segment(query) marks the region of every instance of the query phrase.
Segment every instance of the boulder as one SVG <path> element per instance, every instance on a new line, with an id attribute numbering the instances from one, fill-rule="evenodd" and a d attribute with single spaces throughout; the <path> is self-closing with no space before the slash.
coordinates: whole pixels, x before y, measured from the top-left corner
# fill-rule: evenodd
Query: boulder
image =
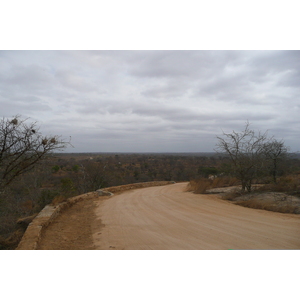
<path id="1" fill-rule="evenodd" d="M 113 193 L 99 189 L 99 190 L 96 191 L 99 196 L 112 196 L 113 194 Z"/>

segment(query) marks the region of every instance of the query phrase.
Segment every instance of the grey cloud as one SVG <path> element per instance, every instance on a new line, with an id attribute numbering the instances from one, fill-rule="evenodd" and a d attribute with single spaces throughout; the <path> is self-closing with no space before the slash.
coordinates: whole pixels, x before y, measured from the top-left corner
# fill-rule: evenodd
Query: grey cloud
<path id="1" fill-rule="evenodd" d="M 238 65 L 243 58 L 243 55 L 238 51 L 157 51 L 145 52 L 141 51 L 139 54 L 139 63 L 131 68 L 130 73 L 135 76 L 146 77 L 151 77 L 160 79 L 166 77 L 176 78 L 176 77 L 189 79 L 194 76 L 205 76 L 203 77 L 211 76 L 216 72 L 222 70 L 229 63 Z M 143 59 L 140 59 L 142 55 Z"/>
<path id="2" fill-rule="evenodd" d="M 162 118 L 168 120 L 170 120 L 178 122 L 195 120 L 202 119 L 209 119 L 212 117 L 210 116 L 202 113 L 198 113 L 191 111 L 193 110 L 183 108 L 181 107 L 176 108 L 174 107 L 161 107 L 157 106 L 156 108 L 143 108 L 133 109 L 133 113 L 135 114 L 149 116 L 154 116 Z"/>
<path id="3" fill-rule="evenodd" d="M 131 68 L 130 73 L 135 76 L 140 77 L 151 77 L 155 78 L 172 77 L 189 77 L 192 73 L 197 73 L 208 66 L 210 58 L 204 57 L 201 52 L 187 51 L 157 51 L 153 52 L 140 52 L 139 54 L 140 56 L 144 55 L 143 59 L 140 58 L 139 64 L 137 64 Z"/>
<path id="4" fill-rule="evenodd" d="M 44 87 L 45 83 L 51 81 L 51 76 L 48 74 L 46 69 L 40 66 L 34 65 L 30 65 L 28 66 L 13 66 L 6 74 L 2 74 L 0 79 L 3 83 L 7 85 L 11 85 L 17 88 L 35 89 L 38 90 Z"/>
<path id="5" fill-rule="evenodd" d="M 184 97 L 188 92 L 190 87 L 189 82 L 176 79 L 176 80 L 172 79 L 172 80 L 165 81 L 154 84 L 150 83 L 147 89 L 141 91 L 141 95 L 152 98 L 159 98 L 172 99 L 180 97 Z"/>
<path id="6" fill-rule="evenodd" d="M 258 71 L 265 72 L 266 70 L 269 72 L 280 72 L 283 70 L 290 70 L 295 69 L 299 70 L 300 66 L 300 51 L 252 51 L 251 54 L 253 54 L 249 60 L 249 66 Z"/>
<path id="7" fill-rule="evenodd" d="M 212 97 L 218 100 L 223 100 L 236 101 L 241 99 L 245 97 L 245 94 L 251 92 L 251 87 L 249 82 L 240 76 L 234 76 L 230 77 L 222 76 L 212 78 L 212 80 L 205 82 L 199 87 L 194 96 L 204 95 L 210 98 Z"/>
<path id="8" fill-rule="evenodd" d="M 208 151 L 213 149 L 215 136 L 225 130 L 241 130 L 248 119 L 256 129 L 264 130 L 269 129 L 285 136 L 291 145 L 297 145 L 297 134 L 300 130 L 298 123 L 300 93 L 299 88 L 300 68 L 299 51 L 292 52 L 288 51 L 14 51 L 0 52 L 0 104 L 3 115 L 24 114 L 42 122 L 44 130 L 51 130 L 53 134 L 73 135 L 76 151 L 108 151 L 147 151 L 151 149 L 170 151 Z"/>
<path id="9" fill-rule="evenodd" d="M 92 92 L 97 89 L 95 85 L 94 85 L 84 77 L 76 74 L 74 71 L 68 70 L 60 70 L 56 72 L 55 76 L 59 83 L 63 85 L 65 87 L 73 89 L 77 91 L 86 92 Z"/>
<path id="10" fill-rule="evenodd" d="M 291 86 L 299 89 L 299 84 L 297 84 L 300 75 L 300 51 L 254 51 L 251 59 L 249 59 L 248 67 L 251 75 L 251 80 L 255 82 L 259 82 L 267 80 L 277 80 L 276 84 L 280 85 Z"/>
<path id="11" fill-rule="evenodd" d="M 50 113 L 52 110 L 50 106 L 45 103 L 40 98 L 33 96 L 22 96 L 24 97 L 18 96 L 12 96 L 10 99 L 4 98 L 0 96 L 0 105 L 2 109 L 2 111 L 5 111 L 5 116 L 8 117 L 21 114 L 24 116 L 29 116 L 35 113 L 37 114 L 41 112 L 46 112 Z"/>

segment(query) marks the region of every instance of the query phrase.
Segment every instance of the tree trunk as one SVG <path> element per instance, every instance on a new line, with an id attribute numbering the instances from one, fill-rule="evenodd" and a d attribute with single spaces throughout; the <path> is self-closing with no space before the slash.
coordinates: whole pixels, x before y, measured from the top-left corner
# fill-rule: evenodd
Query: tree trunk
<path id="1" fill-rule="evenodd" d="M 273 161 L 273 168 L 274 166 L 273 171 L 273 180 L 276 185 L 277 179 L 277 161 L 275 158 Z"/>
<path id="2" fill-rule="evenodd" d="M 246 189 L 246 182 L 242 181 L 242 191 L 244 192 Z"/>

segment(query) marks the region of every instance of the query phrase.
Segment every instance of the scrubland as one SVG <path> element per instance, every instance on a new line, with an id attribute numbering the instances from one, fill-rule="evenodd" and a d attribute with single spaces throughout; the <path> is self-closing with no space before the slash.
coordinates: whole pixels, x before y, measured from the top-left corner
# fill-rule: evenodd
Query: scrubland
<path id="1" fill-rule="evenodd" d="M 257 180 L 257 184 L 254 184 L 252 192 L 242 191 L 239 181 L 234 177 L 229 177 L 227 176 L 210 179 L 206 178 L 201 178 L 190 181 L 187 187 L 187 191 L 193 192 L 197 194 L 215 193 L 219 193 L 222 199 L 231 201 L 235 204 L 250 208 L 267 210 L 284 213 L 291 213 L 300 214 L 300 174 L 296 171 L 294 174 L 286 175 L 282 175 L 276 183 L 268 183 L 268 178 L 263 178 Z"/>
<path id="2" fill-rule="evenodd" d="M 223 160 L 212 154 L 142 154 L 108 153 L 93 153 L 75 154 L 62 153 L 50 155 L 48 159 L 36 165 L 31 171 L 24 174 L 8 188 L 5 192 L 0 195 L 0 249 L 14 249 L 17 245 L 32 218 L 46 205 L 51 203 L 56 204 L 65 200 L 70 197 L 104 188 L 134 183 L 154 181 L 188 181 L 192 178 L 196 178 L 214 173 Z"/>
<path id="3" fill-rule="evenodd" d="M 217 188 L 228 188 L 232 190 L 222 193 L 223 198 L 237 204 L 254 208 L 266 209 L 288 213 L 300 213 L 294 207 L 298 205 L 295 199 L 300 197 L 300 159 L 294 158 L 285 162 L 284 166 L 279 170 L 277 184 L 272 183 L 272 176 L 265 174 L 253 183 L 256 188 L 250 193 L 244 193 L 239 188 L 240 183 L 230 171 L 228 167 L 228 157 L 216 154 L 134 154 L 108 153 L 86 154 L 54 154 L 44 161 L 36 165 L 34 169 L 22 176 L 0 195 L 0 249 L 15 249 L 19 242 L 29 223 L 44 206 L 52 203 L 56 204 L 65 200 L 70 197 L 103 188 L 141 182 L 162 181 L 189 182 L 188 191 L 196 193 L 208 193 Z M 262 199 L 261 195 L 265 195 Z"/>

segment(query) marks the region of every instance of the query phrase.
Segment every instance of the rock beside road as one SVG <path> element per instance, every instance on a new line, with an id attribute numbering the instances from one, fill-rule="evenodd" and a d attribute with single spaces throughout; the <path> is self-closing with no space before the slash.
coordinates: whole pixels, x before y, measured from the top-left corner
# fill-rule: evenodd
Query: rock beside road
<path id="1" fill-rule="evenodd" d="M 99 196 L 111 196 L 114 194 L 112 193 L 111 192 L 99 189 L 99 190 L 96 191 Z"/>
<path id="2" fill-rule="evenodd" d="M 219 194 L 222 199 L 231 201 L 235 204 L 251 208 L 262 209 L 277 212 L 285 213 L 300 214 L 300 198 L 295 196 L 289 195 L 284 193 L 274 192 L 261 192 L 254 190 L 262 185 L 254 185 L 252 193 L 242 193 L 241 186 L 237 186 L 218 188 L 207 190 L 207 194 Z"/>

